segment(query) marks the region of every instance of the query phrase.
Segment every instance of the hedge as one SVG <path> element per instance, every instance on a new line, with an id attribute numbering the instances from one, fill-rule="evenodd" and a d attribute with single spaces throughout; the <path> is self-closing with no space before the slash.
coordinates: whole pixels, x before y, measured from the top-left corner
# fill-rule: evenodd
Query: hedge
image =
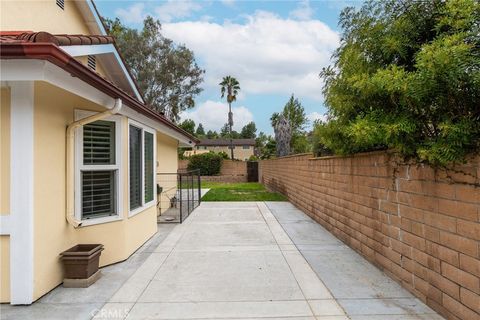
<path id="1" fill-rule="evenodd" d="M 187 167 L 188 170 L 195 170 L 199 169 L 201 175 L 218 175 L 220 172 L 223 160 L 223 158 L 221 155 L 211 152 L 207 153 L 200 154 L 189 156 L 189 161 Z"/>

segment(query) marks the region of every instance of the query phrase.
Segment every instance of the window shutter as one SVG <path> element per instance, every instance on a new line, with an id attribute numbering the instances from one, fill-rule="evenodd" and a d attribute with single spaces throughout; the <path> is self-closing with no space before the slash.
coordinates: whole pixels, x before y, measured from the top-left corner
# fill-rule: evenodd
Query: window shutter
<path id="1" fill-rule="evenodd" d="M 144 149 L 144 164 L 145 172 L 144 170 L 145 178 L 144 176 L 145 186 L 145 203 L 151 202 L 154 198 L 154 181 L 153 177 L 154 171 L 154 147 L 153 134 L 148 132 L 144 132 L 144 138 L 145 142 Z"/>
<path id="2" fill-rule="evenodd" d="M 107 171 L 81 171 L 82 191 L 82 218 L 87 219 L 100 216 L 110 215 L 114 215 L 116 211 L 115 206 L 116 201 L 115 196 L 115 171 L 111 170 Z"/>
<path id="3" fill-rule="evenodd" d="M 83 159 L 84 165 L 97 164 L 115 164 L 115 123 L 110 121 L 95 121 L 95 122 L 88 124 L 83 127 Z"/>
<path id="4" fill-rule="evenodd" d="M 130 169 L 130 208 L 131 210 L 142 206 L 142 189 L 141 191 L 142 183 L 142 172 L 141 168 L 142 162 L 142 147 L 141 149 L 142 141 L 142 130 L 139 128 L 130 125 L 129 130 L 129 147 Z"/>

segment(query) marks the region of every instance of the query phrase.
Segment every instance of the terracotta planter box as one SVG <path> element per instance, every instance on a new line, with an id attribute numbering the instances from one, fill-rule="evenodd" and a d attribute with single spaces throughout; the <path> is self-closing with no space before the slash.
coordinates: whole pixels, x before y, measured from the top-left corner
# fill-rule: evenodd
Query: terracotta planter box
<path id="1" fill-rule="evenodd" d="M 60 254 L 65 268 L 65 280 L 80 279 L 88 279 L 88 285 L 94 282 L 98 277 L 99 260 L 101 253 L 103 250 L 103 245 L 99 244 L 79 244 L 65 251 Z"/>

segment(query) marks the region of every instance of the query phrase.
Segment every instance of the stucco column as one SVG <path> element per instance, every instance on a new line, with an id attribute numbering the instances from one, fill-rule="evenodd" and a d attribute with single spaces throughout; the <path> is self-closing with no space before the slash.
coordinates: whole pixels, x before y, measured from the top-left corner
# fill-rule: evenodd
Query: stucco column
<path id="1" fill-rule="evenodd" d="M 11 163 L 10 202 L 10 280 L 11 304 L 31 304 L 33 300 L 33 267 L 34 263 L 33 246 L 34 233 L 33 222 L 33 199 L 34 194 L 33 185 L 34 174 L 33 170 L 34 144 L 34 82 L 30 81 L 7 82 L 11 88 L 11 150 L 10 157 Z"/>

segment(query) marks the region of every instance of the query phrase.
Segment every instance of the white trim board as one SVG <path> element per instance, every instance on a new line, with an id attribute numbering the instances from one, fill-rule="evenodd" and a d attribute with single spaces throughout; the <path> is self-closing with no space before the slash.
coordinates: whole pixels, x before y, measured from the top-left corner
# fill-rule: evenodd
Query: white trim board
<path id="1" fill-rule="evenodd" d="M 10 286 L 11 304 L 31 304 L 33 300 L 33 287 L 34 283 L 33 270 L 34 258 L 33 254 L 34 234 L 34 172 L 33 168 L 34 154 L 34 83 L 30 81 L 9 82 L 11 89 L 11 156 L 10 209 Z"/>
<path id="2" fill-rule="evenodd" d="M 111 121 L 115 123 L 115 165 L 83 166 L 83 125 L 75 130 L 75 179 L 74 183 L 75 193 L 75 218 L 82 221 L 82 227 L 122 220 L 123 218 L 123 175 L 124 171 L 123 164 L 123 151 L 122 140 L 124 127 L 122 117 L 118 115 L 112 115 L 101 120 L 107 121 Z M 97 170 L 106 169 L 112 169 L 117 170 L 116 181 L 116 215 L 102 217 L 82 220 L 81 209 L 81 179 L 80 170 L 88 168 Z M 97 113 L 94 112 L 76 109 L 75 112 L 75 120 L 79 120 Z"/>

